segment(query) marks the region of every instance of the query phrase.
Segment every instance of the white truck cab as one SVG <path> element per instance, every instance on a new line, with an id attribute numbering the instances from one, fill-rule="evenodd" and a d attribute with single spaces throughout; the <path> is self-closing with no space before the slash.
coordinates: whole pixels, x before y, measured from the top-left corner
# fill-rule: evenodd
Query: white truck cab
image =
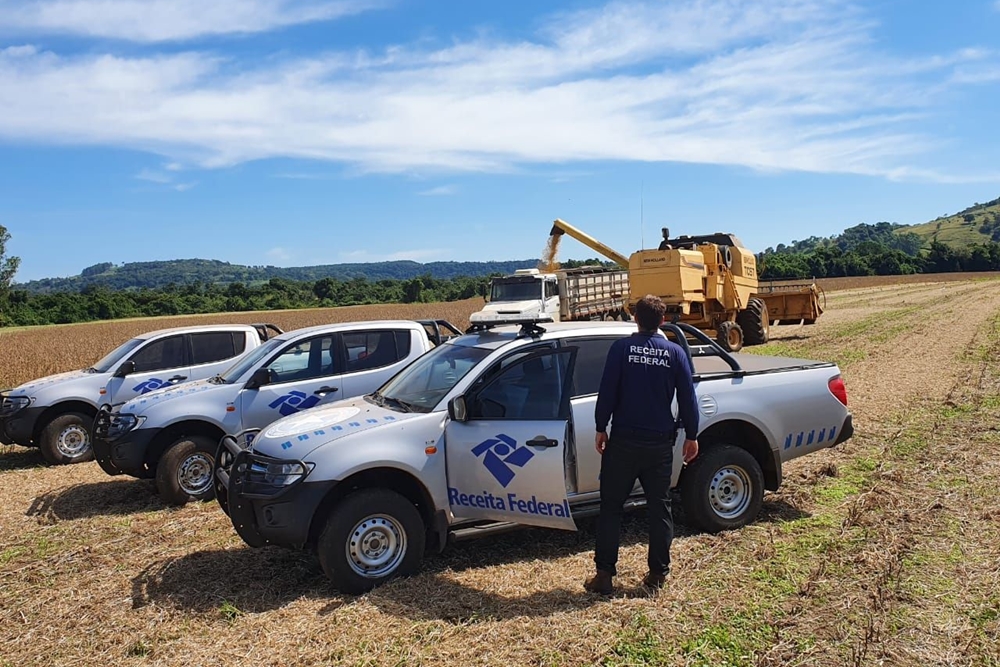
<path id="1" fill-rule="evenodd" d="M 494 325 L 498 323 L 560 321 L 560 302 L 558 280 L 554 273 L 543 273 L 536 269 L 517 269 L 514 274 L 492 279 L 490 285 L 490 299 L 483 309 L 471 315 L 470 322 L 474 325 Z"/>
<path id="2" fill-rule="evenodd" d="M 223 438 L 216 460 L 216 497 L 242 539 L 251 546 L 278 545 L 315 551 L 326 574 L 345 592 L 363 592 L 396 575 L 416 572 L 428 544 L 439 551 L 450 541 L 525 525 L 575 530 L 577 518 L 598 512 L 600 456 L 594 449 L 596 396 L 610 345 L 635 332 L 635 325 L 603 322 L 482 328 L 436 347 L 371 394 L 283 418 L 263 428 L 249 444 L 240 436 Z M 739 528 L 757 516 L 765 490 L 779 488 L 783 461 L 841 443 L 853 433 L 844 385 L 835 363 L 729 354 L 701 332 L 684 325 L 664 325 L 693 359 L 701 422 L 699 457 L 682 471 L 682 434 L 675 443 L 672 486 L 679 487 L 689 521 L 708 531 Z M 638 491 L 628 502 L 634 507 L 644 502 Z"/>
<path id="3" fill-rule="evenodd" d="M 226 435 L 258 428 L 282 417 L 294 415 L 322 404 L 371 392 L 436 344 L 461 332 L 444 320 L 413 321 L 402 320 L 339 323 L 294 330 L 275 337 L 216 376 L 204 380 L 135 397 L 120 406 L 103 406 L 94 424 L 94 448 L 99 465 L 110 475 L 125 474 L 140 478 L 155 478 L 161 498 L 175 505 L 213 497 L 212 466 L 220 438 Z"/>
<path id="4" fill-rule="evenodd" d="M 53 464 L 75 463 L 93 459 L 90 428 L 100 404 L 126 401 L 162 388 L 213 376 L 231 365 L 236 359 L 257 348 L 272 335 L 283 333 L 273 324 L 235 325 L 194 326 L 153 331 L 126 341 L 89 368 L 57 374 L 37 379 L 0 394 L 0 435 L 18 445 L 38 447 L 47 461 Z"/>

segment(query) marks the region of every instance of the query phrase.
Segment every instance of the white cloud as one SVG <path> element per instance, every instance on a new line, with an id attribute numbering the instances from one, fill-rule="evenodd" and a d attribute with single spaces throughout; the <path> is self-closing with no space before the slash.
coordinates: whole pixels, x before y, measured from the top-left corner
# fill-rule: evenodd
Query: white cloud
<path id="1" fill-rule="evenodd" d="M 423 196 L 449 196 L 457 193 L 457 186 L 449 184 L 435 187 L 418 192 L 417 194 Z"/>
<path id="2" fill-rule="evenodd" d="M 941 143 L 931 123 L 937 103 L 964 82 L 962 71 L 990 72 L 997 66 L 995 52 L 967 50 L 926 58 L 893 57 L 879 51 L 866 18 L 832 0 L 691 0 L 668 4 L 610 4 L 603 8 L 553 17 L 532 41 L 508 42 L 479 38 L 437 49 L 394 45 L 377 54 L 336 52 L 305 57 L 237 62 L 197 51 L 145 56 L 63 55 L 34 51 L 0 56 L 0 137 L 49 143 L 106 145 L 151 151 L 182 164 L 213 168 L 264 158 L 297 158 L 343 163 L 361 171 L 508 171 L 534 164 L 561 164 L 598 160 L 667 161 L 736 165 L 759 169 L 885 175 L 930 173 L 919 157 Z"/>
<path id="3" fill-rule="evenodd" d="M 140 172 L 135 175 L 136 180 L 137 179 L 159 184 L 167 184 L 173 182 L 173 177 L 168 174 L 147 168 L 143 168 Z"/>
<path id="4" fill-rule="evenodd" d="M 144 42 L 183 40 L 211 35 L 261 32 L 298 24 L 331 20 L 380 6 L 376 0 L 35 0 L 0 0 L 0 33 L 69 34 Z"/>
<path id="5" fill-rule="evenodd" d="M 266 256 L 270 259 L 275 261 L 284 262 L 289 261 L 293 256 L 291 252 L 287 249 L 281 246 L 272 248 L 266 252 Z"/>

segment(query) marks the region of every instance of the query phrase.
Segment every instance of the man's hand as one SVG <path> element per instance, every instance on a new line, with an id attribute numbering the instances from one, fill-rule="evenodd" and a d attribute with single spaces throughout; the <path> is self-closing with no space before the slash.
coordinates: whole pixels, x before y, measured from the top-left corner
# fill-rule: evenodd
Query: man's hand
<path id="1" fill-rule="evenodd" d="M 607 432 L 597 432 L 595 439 L 595 448 L 599 455 L 603 455 L 604 451 L 605 451 L 608 438 Z"/>
<path id="2" fill-rule="evenodd" d="M 699 450 L 699 446 L 697 440 L 685 439 L 682 452 L 683 454 L 683 460 L 685 464 L 689 463 L 697 457 Z"/>

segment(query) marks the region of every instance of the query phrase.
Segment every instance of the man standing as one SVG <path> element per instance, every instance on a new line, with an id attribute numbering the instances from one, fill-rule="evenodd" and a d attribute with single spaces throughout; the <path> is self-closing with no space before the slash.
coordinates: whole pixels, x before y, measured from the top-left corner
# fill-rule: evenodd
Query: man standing
<path id="1" fill-rule="evenodd" d="M 610 348 L 602 378 L 595 413 L 597 430 L 596 449 L 602 456 L 600 479 L 601 502 L 595 553 L 596 575 L 583 584 L 588 591 L 604 594 L 613 592 L 612 577 L 616 575 L 623 507 L 638 478 L 645 493 L 649 517 L 649 538 L 648 571 L 642 583 L 649 588 L 661 588 L 669 571 L 673 526 L 670 504 L 670 487 L 676 426 L 670 405 L 676 392 L 680 420 L 685 430 L 683 457 L 686 464 L 698 454 L 697 436 L 699 420 L 691 367 L 683 348 L 665 338 L 658 330 L 664 320 L 665 306 L 659 297 L 647 295 L 636 304 L 634 313 L 639 331 L 616 342 Z M 611 437 L 607 435 L 607 425 L 613 418 Z"/>

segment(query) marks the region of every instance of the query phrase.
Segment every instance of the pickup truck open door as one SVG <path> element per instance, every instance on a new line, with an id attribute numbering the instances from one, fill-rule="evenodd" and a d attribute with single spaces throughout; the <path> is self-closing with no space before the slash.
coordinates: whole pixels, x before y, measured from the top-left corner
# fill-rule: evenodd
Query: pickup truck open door
<path id="1" fill-rule="evenodd" d="M 576 348 L 541 349 L 508 357 L 486 372 L 466 395 L 453 400 L 450 408 L 451 418 L 445 430 L 449 505 L 456 519 L 485 519 L 573 530 L 577 527 L 570 514 L 566 483 L 567 447 L 571 446 L 569 438 L 570 416 L 569 400 Z"/>

